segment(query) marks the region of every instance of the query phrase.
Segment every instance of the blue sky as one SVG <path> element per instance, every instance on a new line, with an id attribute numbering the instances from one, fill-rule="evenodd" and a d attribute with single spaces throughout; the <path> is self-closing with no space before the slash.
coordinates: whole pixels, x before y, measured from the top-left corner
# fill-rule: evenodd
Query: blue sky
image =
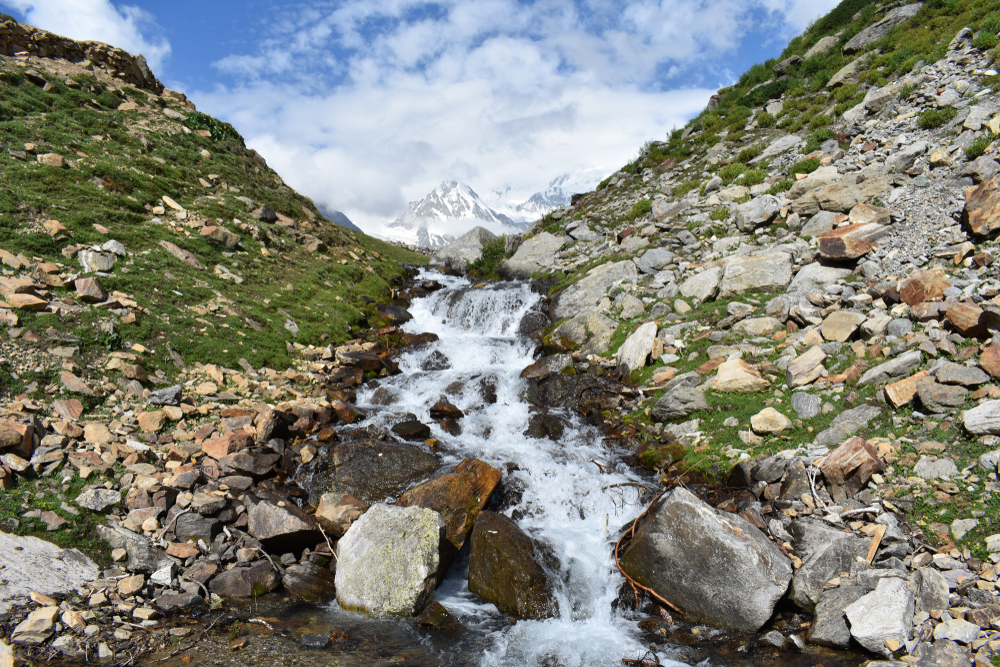
<path id="1" fill-rule="evenodd" d="M 292 186 L 370 229 L 390 219 L 445 178 L 465 181 L 482 195 L 505 187 L 516 204 L 564 173 L 589 186 L 628 161 L 646 139 L 658 139 L 702 109 L 710 95 L 755 63 L 779 54 L 789 39 L 836 5 L 838 0 L 445 0 L 343 0 L 324 2 L 225 1 L 0 0 L 6 11 L 41 28 L 75 38 L 104 41 L 146 56 L 156 74 L 169 87 L 185 91 L 200 109 L 231 122 Z"/>

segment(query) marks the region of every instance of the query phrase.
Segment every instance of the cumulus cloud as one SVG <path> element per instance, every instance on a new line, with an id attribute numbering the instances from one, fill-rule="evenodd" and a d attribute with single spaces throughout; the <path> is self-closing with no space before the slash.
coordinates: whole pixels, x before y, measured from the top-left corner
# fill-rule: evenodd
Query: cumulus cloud
<path id="1" fill-rule="evenodd" d="M 136 6 L 122 5 L 117 7 L 109 0 L 0 0 L 0 4 L 22 13 L 26 22 L 49 31 L 78 40 L 90 40 L 104 42 L 123 49 L 133 54 L 142 54 L 154 72 L 160 73 L 171 52 L 171 46 L 166 39 L 149 37 L 144 33 L 156 28 L 152 14 Z"/>
<path id="2" fill-rule="evenodd" d="M 748 40 L 786 39 L 836 4 L 837 0 L 539 0 L 443 0 L 434 4 L 418 0 L 343 0 L 306 7 L 282 6 L 281 20 L 271 22 L 252 53 L 234 53 L 213 64 L 228 82 L 211 90 L 191 93 L 202 108 L 231 120 L 291 185 L 368 226 L 392 217 L 444 179 L 463 180 L 480 193 L 510 187 L 513 197 L 525 198 L 564 173 L 606 174 L 625 163 L 646 139 L 663 139 L 667 132 L 701 110 L 718 85 L 731 82 L 732 58 Z"/>

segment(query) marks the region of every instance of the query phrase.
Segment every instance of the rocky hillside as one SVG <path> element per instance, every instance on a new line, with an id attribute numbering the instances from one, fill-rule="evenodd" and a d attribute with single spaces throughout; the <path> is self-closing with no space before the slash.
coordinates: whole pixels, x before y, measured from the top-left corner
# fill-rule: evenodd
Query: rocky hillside
<path id="1" fill-rule="evenodd" d="M 501 275 L 547 281 L 552 324 L 539 335 L 548 355 L 534 373 L 622 375 L 638 389 L 608 414 L 637 458 L 669 485 L 710 481 L 731 487 L 712 501 L 769 537 L 818 588 L 805 597 L 790 583 L 792 601 L 816 616 L 809 636 L 818 643 L 919 658 L 990 661 L 997 637 L 996 562 L 1000 562 L 997 503 L 1000 420 L 1000 282 L 994 262 L 1000 217 L 1000 167 L 994 133 L 1000 132 L 1000 105 L 995 94 L 1000 6 L 990 2 L 881 3 L 847 0 L 790 44 L 780 59 L 753 67 L 685 127 L 643 147 L 638 157 L 569 207 L 547 216 L 520 239 L 508 239 Z M 661 574 L 690 567 L 690 545 L 650 547 L 665 529 L 656 518 L 685 500 L 673 493 L 654 507 L 622 572 L 653 594 L 689 611 L 714 594 Z M 828 527 L 865 539 L 857 554 L 833 557 L 810 532 Z M 497 245 L 480 230 L 431 262 L 450 265 L 477 260 L 469 248 Z M 734 627 L 724 611 L 704 612 L 715 626 Z M 772 645 L 786 646 L 787 633 L 772 638 Z"/>

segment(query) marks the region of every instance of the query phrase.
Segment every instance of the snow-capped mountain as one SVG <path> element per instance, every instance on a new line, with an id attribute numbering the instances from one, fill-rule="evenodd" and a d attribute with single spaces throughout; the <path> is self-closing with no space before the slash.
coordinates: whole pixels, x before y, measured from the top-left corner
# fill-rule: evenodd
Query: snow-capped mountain
<path id="1" fill-rule="evenodd" d="M 482 226 L 497 234 L 512 234 L 523 230 L 525 226 L 492 209 L 467 185 L 453 181 L 444 181 L 424 198 L 410 203 L 406 211 L 386 226 L 379 235 L 392 240 L 433 248 L 442 247 L 476 226 Z"/>

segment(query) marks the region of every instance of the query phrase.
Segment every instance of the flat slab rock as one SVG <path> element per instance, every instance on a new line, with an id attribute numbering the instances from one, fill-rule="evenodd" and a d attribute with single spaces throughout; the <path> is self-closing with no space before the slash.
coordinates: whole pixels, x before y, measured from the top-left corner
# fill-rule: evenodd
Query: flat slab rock
<path id="1" fill-rule="evenodd" d="M 73 591 L 80 586 L 99 577 L 99 567 L 76 549 L 66 550 L 38 538 L 15 536 L 0 532 L 0 612 L 7 611 L 10 601 L 28 596 L 31 591 L 52 595 Z"/>

